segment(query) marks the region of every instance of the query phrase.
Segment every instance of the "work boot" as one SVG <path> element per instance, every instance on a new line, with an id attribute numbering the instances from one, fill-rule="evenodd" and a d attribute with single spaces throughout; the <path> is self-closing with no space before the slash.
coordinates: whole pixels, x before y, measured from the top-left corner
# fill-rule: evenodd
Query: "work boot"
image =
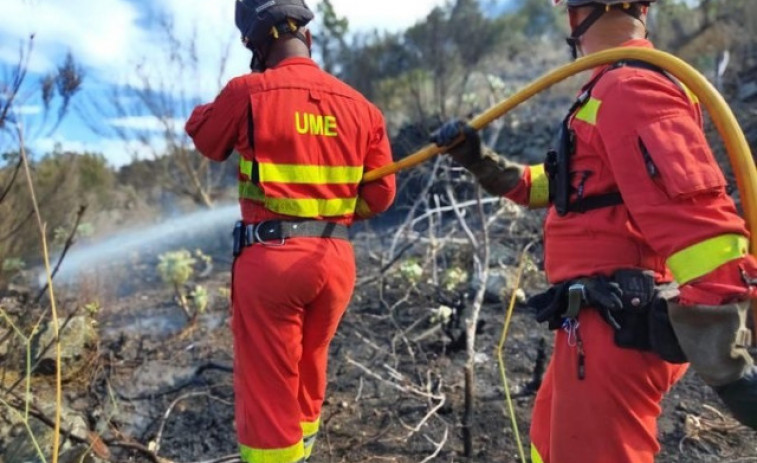
<path id="1" fill-rule="evenodd" d="M 714 388 L 720 397 L 732 412 L 736 419 L 745 425 L 757 430 L 757 368 L 753 366 L 742 378 L 734 382 L 724 386 Z"/>

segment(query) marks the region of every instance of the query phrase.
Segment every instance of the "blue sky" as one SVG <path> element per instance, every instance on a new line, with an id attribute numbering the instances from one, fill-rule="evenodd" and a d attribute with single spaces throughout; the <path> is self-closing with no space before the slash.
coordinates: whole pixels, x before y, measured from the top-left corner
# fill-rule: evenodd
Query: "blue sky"
<path id="1" fill-rule="evenodd" d="M 26 94 L 30 94 L 43 75 L 55 69 L 69 50 L 77 58 L 86 73 L 82 92 L 76 96 L 74 109 L 54 133 L 40 129 L 42 109 L 37 98 L 27 97 L 21 100 L 17 110 L 29 133 L 27 145 L 38 155 L 51 151 L 58 144 L 64 149 L 85 150 L 105 153 L 111 165 L 121 165 L 128 162 L 132 153 L 149 158 L 149 152 L 136 145 L 129 147 L 109 129 L 120 127 L 143 129 L 155 127 L 155 122 L 149 118 L 121 117 L 111 111 L 93 112 L 95 106 L 109 107 L 111 89 L 128 84 L 141 85 L 135 73 L 138 66 L 150 73 L 152 82 L 183 82 L 182 91 L 189 96 L 203 101 L 212 99 L 219 89 L 219 85 L 233 76 L 247 72 L 249 55 L 238 42 L 238 34 L 233 24 L 234 4 L 233 0 L 3 0 L 2 10 L 5 18 L 0 24 L 0 75 L 4 79 L 18 60 L 20 47 L 31 34 L 35 34 L 34 47 L 30 59 Z M 376 29 L 395 31 L 407 27 L 423 17 L 435 6 L 443 4 L 445 0 L 384 0 L 380 2 L 366 2 L 359 0 L 332 0 L 338 13 L 348 17 L 353 31 Z M 173 17 L 177 37 L 184 42 L 194 33 L 198 37 L 197 54 L 199 65 L 195 74 L 178 77 L 165 74 L 166 48 L 156 13 Z M 221 58 L 228 49 L 228 61 L 223 73 L 219 73 Z M 182 114 L 173 122 L 179 126 L 188 114 Z M 7 137 L 4 144 L 0 142 L 0 150 L 10 149 Z M 100 126 L 99 134 L 91 131 L 92 124 Z M 310 0 L 308 5 L 314 9 L 318 1 Z"/>

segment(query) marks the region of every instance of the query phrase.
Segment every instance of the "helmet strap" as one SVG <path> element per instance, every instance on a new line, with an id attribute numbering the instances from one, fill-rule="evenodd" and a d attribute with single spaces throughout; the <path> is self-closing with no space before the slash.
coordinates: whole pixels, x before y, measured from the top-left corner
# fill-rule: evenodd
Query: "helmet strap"
<path id="1" fill-rule="evenodd" d="M 256 72 L 262 72 L 266 69 L 265 64 L 267 60 L 270 53 L 271 47 L 270 40 L 269 42 L 259 47 L 248 47 L 252 53 L 252 56 L 250 66 L 251 71 Z"/>
<path id="2" fill-rule="evenodd" d="M 272 35 L 266 43 L 257 48 L 250 48 L 253 53 L 250 67 L 253 72 L 262 72 L 267 69 L 266 64 L 271 51 L 273 42 L 285 35 L 290 35 L 296 38 L 306 45 L 310 56 L 312 56 L 312 50 L 305 35 L 301 32 L 300 28 L 293 28 L 293 22 L 287 21 L 275 26 L 272 30 Z"/>
<path id="3" fill-rule="evenodd" d="M 574 60 L 578 58 L 578 49 L 580 37 L 608 10 L 604 5 L 595 5 L 590 14 L 579 24 L 573 29 L 570 37 L 566 38 L 566 41 L 571 51 L 571 55 Z"/>
<path id="4" fill-rule="evenodd" d="M 610 5 L 596 4 L 592 11 L 572 32 L 570 37 L 565 39 L 571 51 L 571 55 L 574 60 L 578 58 L 578 49 L 580 37 L 587 32 L 590 27 L 603 15 L 612 8 Z M 640 21 L 641 21 L 642 10 L 638 6 L 638 4 L 621 5 L 618 9 Z M 649 35 L 647 30 L 646 36 Z"/>

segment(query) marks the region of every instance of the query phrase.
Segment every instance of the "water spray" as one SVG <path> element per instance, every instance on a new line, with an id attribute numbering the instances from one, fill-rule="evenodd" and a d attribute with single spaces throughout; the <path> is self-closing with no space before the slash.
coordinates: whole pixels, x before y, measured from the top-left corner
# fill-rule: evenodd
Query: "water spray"
<path id="1" fill-rule="evenodd" d="M 72 250 L 63 261 L 57 278 L 63 280 L 72 279 L 83 271 L 90 270 L 99 266 L 109 264 L 123 264 L 133 253 L 141 251 L 151 247 L 158 247 L 167 249 L 174 249 L 199 232 L 212 230 L 217 226 L 228 223 L 228 229 L 231 230 L 233 222 L 239 218 L 239 204 L 234 204 L 196 212 L 147 227 L 130 229 L 120 233 L 112 235 L 104 241 L 76 250 Z"/>

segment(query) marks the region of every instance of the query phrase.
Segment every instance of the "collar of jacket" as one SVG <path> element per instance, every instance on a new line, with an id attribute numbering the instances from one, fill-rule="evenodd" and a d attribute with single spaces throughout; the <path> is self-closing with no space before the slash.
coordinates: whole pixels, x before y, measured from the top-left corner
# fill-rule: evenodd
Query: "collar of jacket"
<path id="1" fill-rule="evenodd" d="M 620 45 L 620 47 L 636 47 L 653 49 L 655 48 L 652 42 L 647 39 L 640 38 L 638 39 L 632 39 L 627 41 Z M 598 75 L 606 69 L 610 64 L 602 66 L 593 69 L 591 77 L 587 80 L 590 82 Z"/>
<path id="2" fill-rule="evenodd" d="M 285 59 L 281 61 L 275 66 L 271 69 L 275 69 L 279 68 L 294 65 L 304 65 L 319 68 L 318 64 L 310 58 L 304 57 L 291 57 Z"/>

